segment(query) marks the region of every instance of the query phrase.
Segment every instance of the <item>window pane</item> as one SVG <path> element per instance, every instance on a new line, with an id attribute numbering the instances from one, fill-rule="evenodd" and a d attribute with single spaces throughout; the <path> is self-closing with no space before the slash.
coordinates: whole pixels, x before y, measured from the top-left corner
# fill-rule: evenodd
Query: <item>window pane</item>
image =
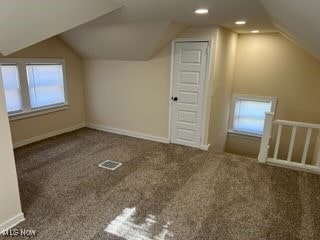
<path id="1" fill-rule="evenodd" d="M 233 129 L 236 131 L 252 133 L 257 134 L 262 134 L 264 126 L 265 112 L 269 112 L 271 109 L 271 102 L 260 101 L 241 99 L 237 99 L 235 104 L 235 108 L 233 125 Z"/>
<path id="2" fill-rule="evenodd" d="M 19 77 L 18 73 L 18 69 L 16 65 L 2 65 L 1 68 L 3 82 L 5 94 L 6 104 L 8 114 L 9 113 L 17 112 L 22 110 L 21 94 L 20 89 Z"/>
<path id="3" fill-rule="evenodd" d="M 29 90 L 31 108 L 36 108 L 65 103 L 64 87 L 63 74 L 63 70 L 62 65 L 42 65 L 28 64 L 27 67 L 27 74 Z"/>

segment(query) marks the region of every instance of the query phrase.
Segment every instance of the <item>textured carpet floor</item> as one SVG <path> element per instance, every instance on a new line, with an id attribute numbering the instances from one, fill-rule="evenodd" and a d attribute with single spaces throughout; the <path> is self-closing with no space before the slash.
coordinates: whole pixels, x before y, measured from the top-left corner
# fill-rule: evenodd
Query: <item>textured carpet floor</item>
<path id="1" fill-rule="evenodd" d="M 227 154 L 220 154 L 212 151 L 206 152 L 186 147 L 152 142 L 86 129 L 75 131 L 15 150 L 22 205 L 26 220 L 17 227 L 39 230 L 37 239 L 93 239 L 162 240 L 166 239 L 189 240 L 222 239 L 226 240 L 241 239 L 286 239 L 290 240 L 301 239 L 320 239 L 320 176 L 258 164 L 254 159 Z M 114 172 L 97 167 L 99 163 L 108 159 L 119 161 L 124 164 Z M 132 215 L 124 217 L 129 211 Z M 105 232 L 106 228 L 112 231 Z"/>

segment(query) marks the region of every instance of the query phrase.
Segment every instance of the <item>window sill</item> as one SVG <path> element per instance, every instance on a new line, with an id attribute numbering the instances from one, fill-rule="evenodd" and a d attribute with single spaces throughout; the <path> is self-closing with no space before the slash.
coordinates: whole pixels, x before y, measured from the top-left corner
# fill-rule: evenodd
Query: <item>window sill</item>
<path id="1" fill-rule="evenodd" d="M 28 112 L 22 112 L 16 113 L 9 115 L 9 120 L 11 121 L 15 121 L 23 119 L 47 114 L 59 111 L 63 111 L 68 109 L 69 107 L 69 105 L 68 104 L 64 104 L 62 105 L 51 107 L 47 107 L 39 109 L 35 109 Z"/>
<path id="2" fill-rule="evenodd" d="M 228 130 L 228 134 L 232 135 L 236 135 L 246 137 L 260 139 L 262 138 L 262 135 L 250 133 L 240 132 L 235 131 L 231 130 Z"/>

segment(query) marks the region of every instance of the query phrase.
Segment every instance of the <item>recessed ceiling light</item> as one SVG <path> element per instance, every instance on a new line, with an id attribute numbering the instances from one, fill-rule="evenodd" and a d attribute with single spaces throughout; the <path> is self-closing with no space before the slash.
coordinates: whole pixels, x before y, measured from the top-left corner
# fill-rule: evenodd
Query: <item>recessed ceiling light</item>
<path id="1" fill-rule="evenodd" d="M 208 14 L 209 10 L 207 9 L 201 8 L 203 9 L 196 9 L 194 12 L 197 14 Z"/>
<path id="2" fill-rule="evenodd" d="M 251 33 L 259 33 L 261 31 L 257 30 L 252 30 Z"/>
<path id="3" fill-rule="evenodd" d="M 240 21 L 236 21 L 235 24 L 238 25 L 245 25 L 246 23 L 246 21 L 242 20 L 238 20 Z"/>

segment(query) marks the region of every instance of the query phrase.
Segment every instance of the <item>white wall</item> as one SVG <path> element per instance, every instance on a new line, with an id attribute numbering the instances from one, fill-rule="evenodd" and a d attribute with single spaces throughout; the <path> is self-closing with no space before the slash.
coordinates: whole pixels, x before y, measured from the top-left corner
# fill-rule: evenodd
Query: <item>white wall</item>
<path id="1" fill-rule="evenodd" d="M 87 123 L 105 127 L 114 128 L 158 137 L 168 139 L 168 111 L 170 80 L 170 46 L 167 46 L 149 61 L 126 61 L 104 60 L 86 60 L 84 64 L 85 66 L 85 89 L 86 109 Z"/>
<path id="2" fill-rule="evenodd" d="M 233 93 L 277 97 L 276 118 L 280 119 L 316 123 L 320 123 L 320 113 L 319 108 L 320 96 L 319 92 L 320 86 L 320 61 L 306 52 L 300 47 L 279 34 L 246 34 L 241 36 L 240 34 L 235 69 L 235 77 L 233 87 Z M 229 134 L 228 138 L 227 151 L 233 153 L 246 155 L 257 157 L 259 149 L 260 139 L 258 138 L 242 137 Z M 287 157 L 289 141 L 291 136 L 291 129 L 284 128 L 279 151 L 279 156 L 284 159 Z M 294 159 L 300 159 L 305 140 L 305 131 L 298 131 L 295 144 Z M 274 135 L 271 141 L 271 147 L 270 152 L 272 155 L 276 132 L 274 131 Z M 313 134 L 311 145 L 311 151 L 317 134 Z"/>
<path id="3" fill-rule="evenodd" d="M 97 125 L 101 127 L 114 128 L 141 134 L 149 135 L 167 142 L 169 138 L 168 133 L 170 86 L 171 58 L 171 44 L 165 47 L 149 61 L 125 61 L 103 60 L 86 60 L 84 64 L 85 66 L 85 86 L 86 114 L 87 122 L 92 125 Z M 178 38 L 199 38 L 214 39 L 217 27 L 211 26 L 209 27 L 196 27 L 186 29 Z M 206 126 L 208 129 L 209 115 L 207 117 Z M 207 144 L 207 136 L 204 136 L 205 140 L 205 144 Z"/>
<path id="4" fill-rule="evenodd" d="M 238 34 L 235 33 L 223 28 L 219 28 L 217 33 L 216 42 L 216 46 L 213 71 L 213 82 L 210 90 L 211 94 L 211 106 L 210 110 L 209 133 L 209 141 L 212 145 L 212 148 L 217 151 L 224 152 L 226 144 L 228 127 L 229 113 L 232 91 L 232 86 L 234 78 L 234 72 L 238 39 Z"/>
<path id="5" fill-rule="evenodd" d="M 0 150 L 0 233 L 6 228 L 16 221 L 22 220 L 23 216 L 21 210 L 20 198 L 17 179 L 17 175 L 15 167 L 15 162 L 13 153 L 13 149 L 8 119 L 5 104 L 4 91 L 2 83 L 1 74 L 0 75 L 0 131 L 1 135 Z M 13 218 L 13 222 L 9 221 Z"/>
<path id="6" fill-rule="evenodd" d="M 125 61 L 103 60 L 86 60 L 84 64 L 85 66 L 85 83 L 86 117 L 89 124 L 110 129 L 116 129 L 154 136 L 154 137 L 168 140 L 168 127 L 170 88 L 171 54 L 171 44 L 163 49 L 149 61 Z M 220 30 L 220 41 L 218 54 L 216 56 L 215 51 L 217 28 L 216 26 L 208 26 L 206 27 L 194 27 L 186 29 L 178 38 L 203 39 L 209 39 L 213 40 L 211 56 L 211 63 L 209 71 L 209 91 L 207 101 L 207 113 L 205 127 L 204 145 L 208 144 L 210 111 L 214 106 L 214 110 L 221 114 L 224 120 L 228 117 L 228 110 L 224 107 L 231 94 L 231 87 L 237 35 L 225 29 Z M 219 142 L 221 133 L 214 130 L 222 128 L 225 135 L 227 128 L 225 125 L 225 121 L 215 117 L 210 122 L 216 126 L 212 131 L 210 141 Z M 222 94 L 216 95 L 212 98 L 213 93 L 217 93 L 223 89 L 228 89 Z M 213 65 L 217 65 L 219 71 L 215 72 Z M 224 148 L 224 143 L 218 147 Z M 211 104 L 212 99 L 217 103 Z M 227 66 L 229 63 L 231 67 Z"/>

